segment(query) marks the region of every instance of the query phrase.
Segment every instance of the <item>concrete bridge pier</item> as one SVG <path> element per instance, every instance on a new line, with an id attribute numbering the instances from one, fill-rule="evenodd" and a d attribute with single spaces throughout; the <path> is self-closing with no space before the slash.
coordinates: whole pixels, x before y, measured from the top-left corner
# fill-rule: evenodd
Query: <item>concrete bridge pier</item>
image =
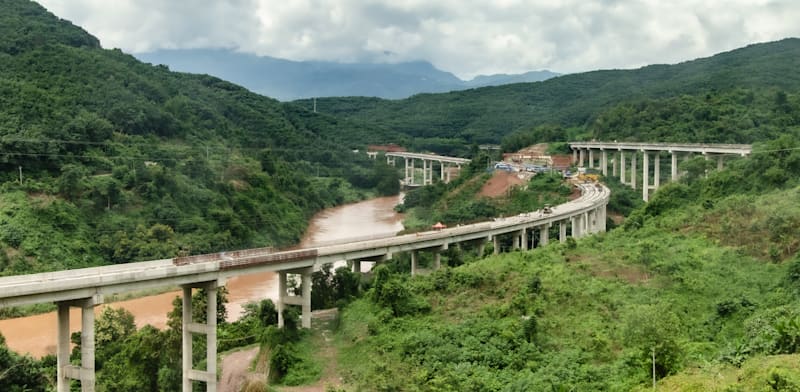
<path id="1" fill-rule="evenodd" d="M 79 300 L 61 302 L 57 303 L 58 310 L 57 315 L 58 320 L 57 351 L 57 392 L 70 392 L 70 380 L 80 380 L 81 392 L 95 392 L 95 357 L 94 306 L 104 303 L 102 294 L 88 298 Z M 70 337 L 70 307 L 77 307 L 81 309 L 81 366 L 70 365 L 70 359 L 71 344 Z"/>
<path id="2" fill-rule="evenodd" d="M 590 168 L 590 169 L 594 167 L 594 158 L 593 149 L 588 149 L 588 168 Z"/>
<path id="3" fill-rule="evenodd" d="M 493 253 L 494 255 L 498 255 L 500 251 L 498 236 L 497 235 L 493 235 L 492 237 L 493 247 Z"/>
<path id="4" fill-rule="evenodd" d="M 549 240 L 549 229 L 551 225 L 548 222 L 548 224 L 540 226 L 539 227 L 539 245 L 541 246 L 545 246 L 548 244 Z"/>
<path id="5" fill-rule="evenodd" d="M 643 175 L 642 182 L 642 197 L 645 202 L 649 200 L 649 157 L 648 152 L 643 150 L 642 171 Z"/>
<path id="6" fill-rule="evenodd" d="M 675 151 L 669 151 L 671 154 L 671 182 L 675 182 L 679 180 L 678 167 L 677 159 L 677 155 Z"/>
<path id="7" fill-rule="evenodd" d="M 418 267 L 418 253 L 416 250 L 412 250 L 414 251 L 411 251 L 411 274 L 412 276 L 416 275 L 416 274 Z"/>
<path id="8" fill-rule="evenodd" d="M 584 167 L 584 159 L 585 153 L 583 149 L 579 149 L 579 159 L 578 166 L 580 167 Z"/>
<path id="9" fill-rule="evenodd" d="M 601 150 L 601 171 L 604 176 L 608 176 L 608 155 L 606 150 Z"/>
<path id="10" fill-rule="evenodd" d="M 566 242 L 567 234 L 567 222 L 565 221 L 560 221 L 559 224 L 559 242 L 562 243 Z"/>
<path id="11" fill-rule="evenodd" d="M 654 171 L 653 190 L 657 190 L 660 186 L 660 169 L 661 163 L 660 156 L 660 152 L 656 152 L 654 158 Z"/>
<path id="12" fill-rule="evenodd" d="M 193 381 L 201 381 L 206 383 L 206 392 L 217 392 L 217 322 L 216 318 L 217 312 L 217 280 L 203 283 L 196 283 L 182 286 L 183 290 L 182 317 L 182 392 L 189 392 L 193 390 Z M 192 359 L 192 340 L 193 334 L 206 335 L 206 348 L 207 352 L 206 363 L 206 370 L 195 370 Z M 205 290 L 207 297 L 206 324 L 193 322 L 192 317 L 193 310 L 192 295 L 192 288 L 201 288 Z"/>
<path id="13" fill-rule="evenodd" d="M 581 219 L 583 214 L 579 214 L 574 216 L 570 218 L 571 222 L 571 236 L 576 239 L 580 238 L 582 235 L 581 229 L 582 225 Z"/>
<path id="14" fill-rule="evenodd" d="M 412 184 L 414 179 L 414 162 L 413 158 L 405 158 L 405 182 L 408 186 L 408 184 Z"/>
<path id="15" fill-rule="evenodd" d="M 626 184 L 626 168 L 625 155 L 624 151 L 620 151 L 619 153 L 620 159 L 620 181 L 622 184 Z"/>
<path id="16" fill-rule="evenodd" d="M 519 247 L 523 250 L 528 250 L 528 233 L 526 228 L 522 228 L 524 229 L 521 229 L 518 235 L 519 237 Z"/>
<path id="17" fill-rule="evenodd" d="M 278 328 L 284 327 L 283 311 L 286 305 L 296 305 L 301 306 L 302 310 L 301 323 L 302 328 L 311 328 L 311 276 L 313 272 L 313 267 L 309 267 L 296 270 L 291 270 L 279 271 L 279 296 L 277 305 L 278 319 Z M 301 296 L 289 295 L 287 291 L 287 279 L 289 273 L 301 275 Z"/>
<path id="18" fill-rule="evenodd" d="M 488 242 L 491 240 L 491 237 L 486 237 L 488 238 L 483 238 L 478 240 L 477 255 L 479 258 L 483 258 L 486 244 Z"/>
<path id="19" fill-rule="evenodd" d="M 618 158 L 621 153 L 621 152 L 617 154 L 612 158 L 612 176 L 618 176 Z"/>
<path id="20" fill-rule="evenodd" d="M 637 156 L 635 152 L 633 152 L 631 158 L 631 178 L 630 185 L 634 190 L 637 188 L 636 179 L 637 159 Z"/>

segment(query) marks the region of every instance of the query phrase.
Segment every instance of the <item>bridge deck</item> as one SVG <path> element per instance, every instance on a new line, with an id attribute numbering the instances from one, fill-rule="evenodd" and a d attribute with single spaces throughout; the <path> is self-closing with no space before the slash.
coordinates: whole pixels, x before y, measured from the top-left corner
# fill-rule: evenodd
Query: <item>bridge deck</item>
<path id="1" fill-rule="evenodd" d="M 392 157 L 410 158 L 419 159 L 432 161 L 449 162 L 447 163 L 465 164 L 470 162 L 470 159 L 452 157 L 430 154 L 415 153 L 403 152 L 388 152 L 384 155 Z"/>
<path id="2" fill-rule="evenodd" d="M 744 144 L 716 144 L 694 143 L 650 143 L 628 142 L 571 142 L 569 143 L 572 148 L 586 148 L 606 150 L 626 150 L 647 151 L 692 152 L 700 153 L 731 154 L 746 155 L 752 153 L 752 146 Z"/>
<path id="3" fill-rule="evenodd" d="M 96 294 L 105 295 L 136 290 L 213 281 L 224 281 L 227 277 L 265 271 L 287 271 L 317 266 L 330 262 L 382 256 L 404 251 L 445 247 L 450 243 L 480 239 L 565 220 L 607 204 L 610 192 L 607 187 L 591 184 L 581 184 L 582 196 L 570 202 L 553 207 L 550 214 L 534 212 L 495 220 L 434 231 L 384 238 L 367 239 L 327 245 L 309 249 L 270 253 L 269 250 L 225 252 L 208 256 L 205 262 L 201 256 L 196 261 L 180 265 L 172 259 L 158 260 L 108 266 L 7 277 L 0 278 L 0 307 L 88 298 Z M 281 253 L 295 252 L 290 260 L 281 259 Z"/>

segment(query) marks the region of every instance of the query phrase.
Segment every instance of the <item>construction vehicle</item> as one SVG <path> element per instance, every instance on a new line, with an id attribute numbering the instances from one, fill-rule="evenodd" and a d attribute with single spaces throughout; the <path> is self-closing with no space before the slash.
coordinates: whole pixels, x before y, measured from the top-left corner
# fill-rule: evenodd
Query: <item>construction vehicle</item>
<path id="1" fill-rule="evenodd" d="M 583 183 L 592 182 L 596 182 L 600 179 L 598 174 L 588 174 L 582 173 L 578 175 L 578 180 L 585 182 Z"/>

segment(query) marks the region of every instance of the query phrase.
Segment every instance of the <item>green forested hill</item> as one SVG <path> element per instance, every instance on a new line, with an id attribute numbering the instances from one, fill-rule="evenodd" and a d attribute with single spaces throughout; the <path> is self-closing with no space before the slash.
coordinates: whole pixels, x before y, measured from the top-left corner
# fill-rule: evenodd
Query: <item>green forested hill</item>
<path id="1" fill-rule="evenodd" d="M 598 114 L 619 104 L 717 92 L 724 92 L 741 88 L 796 92 L 800 86 L 800 39 L 791 38 L 775 42 L 752 45 L 710 57 L 673 65 L 653 65 L 633 70 L 606 70 L 567 75 L 541 82 L 492 87 L 442 94 L 422 94 L 407 99 L 394 101 L 371 98 L 329 98 L 318 100 L 318 110 L 347 118 L 364 120 L 417 137 L 436 138 L 440 137 L 459 138 L 467 142 L 497 142 L 505 135 L 516 130 L 544 124 L 556 124 L 566 127 L 592 125 Z"/>
<path id="2" fill-rule="evenodd" d="M 120 51 L 100 49 L 97 40 L 83 30 L 53 16 L 37 4 L 24 0 L 1 0 L 0 20 L 0 199 L 0 273 L 15 273 L 171 256 L 179 252 L 197 253 L 240 247 L 290 244 L 297 240 L 305 229 L 307 218 L 316 210 L 356 197 L 353 187 L 366 191 L 375 188 L 387 174 L 382 166 L 350 151 L 384 138 L 368 127 L 286 105 L 210 76 L 173 73 L 166 68 L 147 65 Z M 384 181 L 381 193 L 392 192 L 391 182 Z"/>

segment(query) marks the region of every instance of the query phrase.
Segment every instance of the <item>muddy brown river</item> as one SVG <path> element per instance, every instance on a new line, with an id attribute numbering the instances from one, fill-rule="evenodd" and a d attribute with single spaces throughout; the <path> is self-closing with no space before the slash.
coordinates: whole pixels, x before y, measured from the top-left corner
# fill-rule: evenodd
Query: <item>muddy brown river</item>
<path id="1" fill-rule="evenodd" d="M 301 243 L 305 247 L 354 238 L 366 238 L 390 235 L 402 230 L 402 216 L 393 210 L 394 206 L 400 202 L 400 196 L 393 196 L 374 199 L 324 210 L 313 218 Z M 55 312 L 32 316 L 5 320 L 0 320 L 0 330 L 10 348 L 19 353 L 27 353 L 36 357 L 55 353 L 57 320 Z M 229 279 L 226 283 L 229 301 L 227 308 L 229 322 L 241 317 L 244 303 L 268 298 L 275 300 L 277 296 L 277 278 L 273 272 L 240 276 Z M 106 304 L 95 308 L 97 315 L 105 306 L 122 307 L 130 311 L 134 315 L 138 328 L 148 324 L 164 329 L 167 319 L 167 314 L 172 308 L 172 300 L 181 293 L 177 290 L 166 293 Z M 72 332 L 80 329 L 80 318 L 78 309 L 72 309 L 70 320 Z"/>

